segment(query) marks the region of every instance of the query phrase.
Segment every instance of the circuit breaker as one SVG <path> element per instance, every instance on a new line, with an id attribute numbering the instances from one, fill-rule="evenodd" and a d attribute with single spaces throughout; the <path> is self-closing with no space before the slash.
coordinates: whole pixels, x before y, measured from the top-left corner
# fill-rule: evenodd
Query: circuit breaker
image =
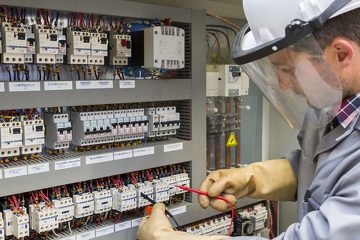
<path id="1" fill-rule="evenodd" d="M 153 179 L 154 197 L 154 201 L 157 202 L 164 202 L 169 200 L 170 199 L 169 192 L 169 185 L 167 182 L 160 180 L 155 179 L 154 181 Z"/>
<path id="2" fill-rule="evenodd" d="M 23 145 L 21 149 L 21 153 L 24 154 L 28 154 L 41 153 L 42 151 L 42 146 L 45 142 L 45 131 L 43 119 L 39 118 L 41 117 L 36 117 L 35 119 L 29 120 L 24 120 L 22 121 L 23 133 Z"/>
<path id="3" fill-rule="evenodd" d="M 73 220 L 75 212 L 74 214 L 75 207 L 74 206 L 73 199 L 69 197 L 63 197 L 65 198 L 56 199 L 51 202 L 58 211 L 58 221 L 59 223 L 66 222 Z"/>
<path id="4" fill-rule="evenodd" d="M 131 47 L 132 45 L 131 40 L 131 36 L 130 35 L 120 34 L 116 34 L 110 33 L 110 42 L 109 49 L 110 47 L 109 58 L 109 65 L 115 65 L 113 66 L 124 65 L 128 65 L 128 58 L 131 57 Z"/>
<path id="5" fill-rule="evenodd" d="M 232 97 L 248 95 L 249 89 L 249 78 L 239 65 L 206 65 L 206 93 L 207 97 L 214 97 L 218 96 L 227 97 Z"/>
<path id="6" fill-rule="evenodd" d="M 27 37 L 26 28 L 22 27 L 13 27 L 8 23 L 2 23 L 2 48 L 3 46 L 2 53 L 2 63 L 15 64 L 25 64 L 25 54 L 27 54 Z"/>
<path id="7" fill-rule="evenodd" d="M 155 26 L 136 32 L 131 33 L 133 43 L 132 50 L 132 60 L 135 65 L 151 68 L 172 69 L 181 69 L 185 67 L 185 32 L 183 29 L 173 26 Z"/>
<path id="8" fill-rule="evenodd" d="M 34 30 L 36 39 L 36 50 L 35 63 L 40 64 L 53 64 L 57 63 L 56 58 L 56 57 L 59 53 L 59 42 L 58 31 L 41 25 L 34 26 Z"/>
<path id="9" fill-rule="evenodd" d="M 180 113 L 176 112 L 176 107 L 172 106 L 170 107 L 150 108 L 146 109 L 146 113 L 149 117 L 149 130 L 148 137 L 161 137 L 166 136 L 175 135 L 177 131 L 180 127 Z"/>
<path id="10" fill-rule="evenodd" d="M 147 181 L 143 182 L 145 183 L 138 183 L 137 187 L 138 195 L 138 208 L 146 206 L 151 204 L 150 202 L 142 197 L 141 194 L 147 195 L 149 198 L 153 199 L 154 197 L 154 189 L 151 182 Z"/>
<path id="11" fill-rule="evenodd" d="M 30 228 L 34 230 L 39 233 L 47 232 L 55 229 L 59 228 L 58 215 L 58 209 L 52 206 L 49 206 L 45 203 L 40 203 L 37 205 L 30 205 L 29 207 L 30 223 Z"/>
<path id="12" fill-rule="evenodd" d="M 105 63 L 105 57 L 108 56 L 108 41 L 107 34 L 105 33 L 91 33 L 91 54 L 88 58 L 88 64 L 93 65 L 104 65 Z"/>
<path id="13" fill-rule="evenodd" d="M 94 200 L 95 206 L 95 208 L 94 213 L 97 214 L 109 211 L 112 209 L 112 205 L 113 203 L 111 190 L 105 189 L 101 190 L 92 192 Z"/>
<path id="14" fill-rule="evenodd" d="M 30 231 L 29 228 L 29 216 L 26 211 L 26 208 L 20 207 L 18 211 L 6 210 L 3 211 L 5 230 L 5 236 L 12 236 L 12 235 L 19 239 L 28 236 Z"/>
<path id="15" fill-rule="evenodd" d="M 72 140 L 72 125 L 69 119 L 69 114 L 65 113 L 45 113 L 45 123 L 46 131 L 45 140 L 45 145 L 47 149 L 56 150 L 65 149 L 69 148 L 69 144 Z"/>
<path id="16" fill-rule="evenodd" d="M 73 196 L 73 201 L 75 205 L 75 213 L 74 217 L 76 218 L 80 218 L 92 215 L 94 214 L 95 207 L 94 204 L 94 198 L 92 194 L 93 193 L 84 193 L 82 194 Z"/>
<path id="17" fill-rule="evenodd" d="M 113 194 L 113 205 L 112 209 L 122 212 L 132 210 L 137 208 L 137 191 L 134 185 L 130 184 L 128 186 L 124 186 L 120 189 L 116 189 L 116 188 L 111 189 Z"/>
<path id="18" fill-rule="evenodd" d="M 76 31 L 69 27 L 67 29 L 67 43 L 68 47 L 67 56 L 68 64 L 88 64 L 88 58 L 91 54 L 91 37 L 90 32 L 84 31 Z"/>

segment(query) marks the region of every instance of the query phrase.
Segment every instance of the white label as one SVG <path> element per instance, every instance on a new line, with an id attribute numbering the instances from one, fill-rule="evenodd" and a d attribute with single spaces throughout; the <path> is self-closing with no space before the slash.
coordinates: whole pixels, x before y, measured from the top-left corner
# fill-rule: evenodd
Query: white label
<path id="1" fill-rule="evenodd" d="M 3 179 L 3 176 L 2 169 L 0 169 L 0 179 Z"/>
<path id="2" fill-rule="evenodd" d="M 135 87 L 135 80 L 120 80 L 119 83 L 119 88 L 124 89 L 136 88 Z"/>
<path id="3" fill-rule="evenodd" d="M 24 167 L 17 167 L 8 169 L 4 169 L 4 172 L 5 178 L 19 177 L 20 176 L 27 175 L 27 166 L 22 166 Z"/>
<path id="4" fill-rule="evenodd" d="M 72 81 L 53 81 L 47 82 L 48 81 L 44 82 L 44 87 L 45 91 L 49 91 L 64 90 L 71 90 L 73 89 L 73 85 Z"/>
<path id="5" fill-rule="evenodd" d="M 104 227 L 96 230 L 96 237 L 99 237 L 113 233 L 114 233 L 114 225 L 106 227 Z"/>
<path id="6" fill-rule="evenodd" d="M 164 145 L 164 152 L 178 151 L 183 149 L 183 143 L 181 142 L 182 143 L 177 143 Z"/>
<path id="7" fill-rule="evenodd" d="M 9 92 L 15 92 L 32 91 L 40 91 L 40 82 L 9 82 Z"/>
<path id="8" fill-rule="evenodd" d="M 39 164 L 29 165 L 28 168 L 28 172 L 29 176 L 31 174 L 35 174 L 39 173 L 48 172 L 49 170 L 49 163 L 41 163 L 43 164 Z"/>
<path id="9" fill-rule="evenodd" d="M 132 227 L 131 222 L 132 221 L 125 221 L 127 222 L 123 222 L 121 223 L 115 224 L 115 232 L 131 228 Z"/>
<path id="10" fill-rule="evenodd" d="M 61 238 L 61 240 L 76 240 L 76 236 L 71 236 L 69 237 Z"/>
<path id="11" fill-rule="evenodd" d="M 186 205 L 184 206 L 182 206 L 171 209 L 169 209 L 169 211 L 172 215 L 176 215 L 184 213 L 186 213 Z"/>
<path id="12" fill-rule="evenodd" d="M 124 151 L 114 152 L 114 160 L 117 160 L 129 158 L 133 157 L 133 151 L 131 150 L 128 150 Z"/>
<path id="13" fill-rule="evenodd" d="M 147 148 L 134 149 L 133 152 L 134 157 L 137 157 L 146 155 L 150 155 L 154 154 L 154 147 L 145 147 Z"/>
<path id="14" fill-rule="evenodd" d="M 83 80 L 85 81 L 76 81 L 76 89 L 108 89 L 113 88 L 113 81 L 111 80 L 97 80 L 89 81 Z"/>
<path id="15" fill-rule="evenodd" d="M 104 162 L 112 161 L 114 159 L 113 154 L 114 153 L 105 153 L 107 154 L 103 154 L 88 156 L 86 158 L 86 163 L 87 165 L 92 164 L 94 164 Z"/>
<path id="16" fill-rule="evenodd" d="M 4 82 L 0 82 L 0 92 L 5 92 L 5 89 Z"/>
<path id="17" fill-rule="evenodd" d="M 131 220 L 131 223 L 132 227 L 136 227 L 140 225 L 142 218 L 139 218 Z"/>
<path id="18" fill-rule="evenodd" d="M 80 158 L 75 158 L 77 159 L 71 159 L 60 161 L 55 162 L 55 171 L 60 170 L 72 168 L 79 167 L 81 166 L 81 162 Z"/>
<path id="19" fill-rule="evenodd" d="M 96 234 L 95 236 L 95 230 L 93 230 L 88 232 L 82 233 L 76 236 L 76 240 L 86 240 L 90 239 L 95 238 Z"/>

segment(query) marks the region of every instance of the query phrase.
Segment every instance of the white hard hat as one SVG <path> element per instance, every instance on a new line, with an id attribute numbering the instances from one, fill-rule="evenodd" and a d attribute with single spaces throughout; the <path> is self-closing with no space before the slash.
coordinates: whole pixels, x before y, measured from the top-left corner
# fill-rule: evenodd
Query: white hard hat
<path id="1" fill-rule="evenodd" d="M 271 54 L 292 44 L 311 33 L 322 26 L 324 22 L 331 18 L 360 7 L 360 0 L 278 0 L 274 1 L 264 0 L 243 0 L 243 4 L 245 13 L 248 23 L 239 34 L 235 42 L 232 52 L 232 55 L 236 63 L 242 64 L 253 61 Z"/>

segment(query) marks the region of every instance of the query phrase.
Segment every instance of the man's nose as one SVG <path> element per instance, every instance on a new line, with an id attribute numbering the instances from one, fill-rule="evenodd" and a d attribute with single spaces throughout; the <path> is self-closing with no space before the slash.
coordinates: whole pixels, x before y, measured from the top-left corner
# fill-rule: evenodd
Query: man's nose
<path id="1" fill-rule="evenodd" d="M 279 76 L 279 89 L 283 91 L 289 90 L 293 90 L 294 88 L 294 86 L 290 78 L 288 77 L 283 77 Z"/>

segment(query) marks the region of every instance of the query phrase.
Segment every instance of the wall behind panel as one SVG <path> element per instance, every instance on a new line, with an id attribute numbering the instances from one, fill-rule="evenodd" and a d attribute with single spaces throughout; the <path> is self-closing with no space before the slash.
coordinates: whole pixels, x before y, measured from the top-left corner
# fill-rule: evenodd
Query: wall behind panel
<path id="1" fill-rule="evenodd" d="M 285 156 L 289 151 L 300 148 L 297 139 L 297 135 L 298 131 L 290 128 L 288 126 L 285 122 L 279 115 L 275 109 L 270 104 L 269 115 L 269 159 L 277 158 Z M 297 208 L 295 202 L 281 202 L 280 205 L 279 228 L 280 232 L 285 231 L 289 225 L 295 222 L 297 217 Z"/>

